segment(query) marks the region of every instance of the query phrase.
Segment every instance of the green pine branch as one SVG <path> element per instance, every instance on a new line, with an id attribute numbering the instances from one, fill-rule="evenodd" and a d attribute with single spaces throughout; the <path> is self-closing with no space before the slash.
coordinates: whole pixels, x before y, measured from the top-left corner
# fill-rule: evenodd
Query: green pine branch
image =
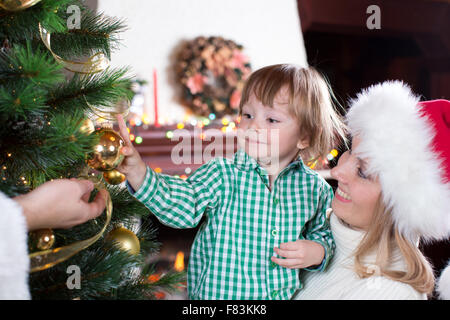
<path id="1" fill-rule="evenodd" d="M 1 144 L 3 151 L 0 155 L 0 162 L 8 168 L 9 178 L 19 180 L 23 177 L 33 188 L 48 180 L 70 176 L 71 169 L 75 171 L 83 165 L 87 153 L 91 152 L 92 148 L 96 141 L 95 135 L 87 135 L 79 131 L 84 115 L 79 111 L 75 111 L 70 114 L 66 113 L 39 118 L 35 122 L 25 121 L 18 123 L 8 132 L 1 136 Z"/>
<path id="2" fill-rule="evenodd" d="M 31 7 L 25 10 L 15 12 L 11 12 L 0 9 L 0 40 L 8 39 L 11 44 L 19 43 L 37 38 L 39 34 L 39 23 L 50 32 L 63 32 L 67 29 L 66 22 L 62 16 L 57 12 L 62 8 L 67 6 L 73 0 L 42 0 L 42 1 Z"/>
<path id="3" fill-rule="evenodd" d="M 17 186 L 16 181 L 11 181 L 6 178 L 3 173 L 3 171 L 0 167 L 0 192 L 1 192 L 9 197 L 13 197 L 29 192 L 29 187 L 27 186 L 22 185 L 18 185 Z"/>
<path id="4" fill-rule="evenodd" d="M 133 93 L 131 89 L 131 77 L 124 76 L 128 72 L 128 68 L 116 69 L 109 69 L 89 77 L 76 75 L 67 82 L 57 86 L 49 92 L 49 97 L 47 104 L 59 112 L 63 112 L 73 110 L 74 106 L 85 111 L 90 111 L 88 103 L 93 106 L 101 109 L 103 107 L 110 108 L 116 105 L 121 100 L 128 100 L 132 97 Z"/>
<path id="5" fill-rule="evenodd" d="M 48 107 L 46 106 L 44 97 L 45 91 L 35 87 L 33 84 L 20 84 L 13 87 L 9 85 L 0 87 L 0 118 L 6 120 L 17 120 L 21 119 L 28 120 L 32 117 L 43 116 Z"/>
<path id="6" fill-rule="evenodd" d="M 0 53 L 0 85 L 4 86 L 9 84 L 14 85 L 32 84 L 36 87 L 49 88 L 64 80 L 64 76 L 61 72 L 62 66 L 54 59 L 45 47 L 43 51 L 40 47 L 33 48 L 32 43 L 28 40 L 24 46 L 18 45 L 14 45 L 12 49 Z"/>
<path id="7" fill-rule="evenodd" d="M 177 272 L 173 270 L 170 270 L 159 278 L 159 279 L 153 282 L 148 281 L 148 277 L 155 272 L 143 273 L 141 277 L 142 281 L 135 281 L 123 286 L 119 287 L 115 294 L 115 299 L 126 300 L 133 300 L 156 299 L 155 293 L 163 291 L 168 293 L 172 293 L 184 287 L 185 286 L 181 284 L 186 282 L 186 272 Z"/>
<path id="8" fill-rule="evenodd" d="M 126 29 L 123 20 L 109 17 L 103 14 L 96 14 L 89 10 L 84 10 L 81 17 L 80 28 L 72 28 L 62 33 L 55 33 L 51 35 L 52 50 L 65 59 L 71 59 L 86 56 L 90 56 L 98 52 L 104 53 L 109 60 L 111 57 L 111 51 L 117 49 L 119 44 L 119 39 L 118 34 Z"/>
<path id="9" fill-rule="evenodd" d="M 172 292 L 180 288 L 180 283 L 185 281 L 185 273 L 171 270 L 156 281 L 150 281 L 149 276 L 155 272 L 154 266 L 146 264 L 145 259 L 148 253 L 143 247 L 145 241 L 140 238 L 141 246 L 141 252 L 146 254 L 132 255 L 117 248 L 114 243 L 104 238 L 95 243 L 89 248 L 76 255 L 72 258 L 49 269 L 33 274 L 30 285 L 32 291 L 33 299 L 70 299 L 79 298 L 83 300 L 96 299 L 151 299 L 155 298 L 154 292 L 163 290 L 167 292 Z M 71 264 L 79 267 L 81 271 L 81 278 L 80 289 L 67 290 L 67 269 Z M 141 231 L 151 235 L 152 230 L 146 229 Z M 111 225 L 107 232 L 113 227 Z"/>

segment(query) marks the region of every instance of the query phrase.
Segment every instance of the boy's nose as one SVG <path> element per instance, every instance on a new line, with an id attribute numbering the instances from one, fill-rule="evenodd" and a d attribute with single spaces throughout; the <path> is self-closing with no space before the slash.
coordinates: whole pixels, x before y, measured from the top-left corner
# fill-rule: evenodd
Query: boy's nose
<path id="1" fill-rule="evenodd" d="M 258 121 L 255 119 L 253 119 L 250 124 L 249 127 L 249 129 L 254 129 L 252 130 L 258 131 L 260 128 Z"/>

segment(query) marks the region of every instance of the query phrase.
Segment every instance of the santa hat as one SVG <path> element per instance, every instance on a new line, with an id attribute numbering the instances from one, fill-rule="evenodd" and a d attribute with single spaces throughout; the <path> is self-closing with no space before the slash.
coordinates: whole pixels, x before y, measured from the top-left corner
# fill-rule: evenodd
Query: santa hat
<path id="1" fill-rule="evenodd" d="M 439 279 L 437 283 L 437 291 L 439 294 L 439 298 L 445 300 L 450 300 L 450 260 L 446 268 L 442 271 Z"/>
<path id="2" fill-rule="evenodd" d="M 352 101 L 347 117 L 349 128 L 353 136 L 358 135 L 361 140 L 355 152 L 369 159 L 368 173 L 378 176 L 382 189 L 383 201 L 387 207 L 391 209 L 395 225 L 404 236 L 414 243 L 421 237 L 426 241 L 444 239 L 450 235 L 450 102 L 446 100 L 419 102 L 419 98 L 413 94 L 408 86 L 400 81 L 389 81 L 366 88 Z"/>

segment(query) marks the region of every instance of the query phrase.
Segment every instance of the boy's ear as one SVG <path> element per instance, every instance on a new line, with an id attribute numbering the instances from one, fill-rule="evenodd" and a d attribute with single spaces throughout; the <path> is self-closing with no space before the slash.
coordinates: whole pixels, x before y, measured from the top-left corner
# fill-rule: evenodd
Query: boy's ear
<path id="1" fill-rule="evenodd" d="M 307 137 L 303 137 L 305 138 L 299 139 L 299 141 L 297 143 L 297 148 L 301 150 L 305 149 L 309 147 L 309 138 Z"/>

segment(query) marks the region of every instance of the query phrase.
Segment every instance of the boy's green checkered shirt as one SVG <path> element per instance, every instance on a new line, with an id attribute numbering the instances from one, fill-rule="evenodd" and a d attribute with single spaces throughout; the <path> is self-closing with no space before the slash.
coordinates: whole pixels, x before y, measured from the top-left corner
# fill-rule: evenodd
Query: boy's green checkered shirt
<path id="1" fill-rule="evenodd" d="M 273 263 L 270 259 L 274 254 L 273 248 L 281 243 L 301 239 L 313 240 L 321 244 L 325 249 L 325 257 L 321 265 L 309 268 L 310 271 L 321 271 L 325 269 L 334 251 L 334 244 L 326 216 L 326 210 L 330 205 L 333 196 L 331 187 L 317 173 L 305 166 L 299 158 L 281 172 L 274 182 L 272 190 L 268 189 L 269 181 L 267 172 L 252 158 L 240 149 L 232 159 L 216 158 L 201 167 L 186 180 L 155 173 L 148 167 L 143 185 L 133 194 L 137 199 L 145 204 L 163 224 L 176 228 L 192 228 L 197 226 L 203 216 L 207 217 L 197 233 L 190 253 L 188 271 L 188 290 L 190 299 L 290 299 L 296 290 L 302 287 L 299 278 L 299 270 L 281 267 Z"/>

